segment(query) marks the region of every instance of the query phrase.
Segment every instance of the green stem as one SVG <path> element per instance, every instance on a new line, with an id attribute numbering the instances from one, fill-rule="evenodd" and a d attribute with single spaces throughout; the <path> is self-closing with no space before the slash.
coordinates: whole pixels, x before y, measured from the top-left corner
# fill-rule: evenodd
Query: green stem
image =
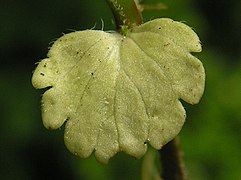
<path id="1" fill-rule="evenodd" d="M 116 25 L 117 30 L 124 34 L 125 34 L 124 30 L 123 29 L 129 30 L 134 27 L 140 25 L 142 22 L 142 18 L 140 10 L 137 7 L 135 0 L 106 0 L 106 1 L 111 9 L 115 19 Z"/>

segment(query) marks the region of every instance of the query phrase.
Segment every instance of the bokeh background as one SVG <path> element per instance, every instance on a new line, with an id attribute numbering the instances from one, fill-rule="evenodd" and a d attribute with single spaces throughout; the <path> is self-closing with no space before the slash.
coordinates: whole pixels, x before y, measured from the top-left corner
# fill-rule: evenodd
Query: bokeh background
<path id="1" fill-rule="evenodd" d="M 53 131 L 49 131 L 44 128 L 41 121 L 40 106 L 41 95 L 43 91 L 34 89 L 31 84 L 31 77 L 37 61 L 46 57 L 50 43 L 63 34 L 78 30 L 90 29 L 95 26 L 97 30 L 102 27 L 101 18 L 104 23 L 104 30 L 114 29 L 112 15 L 104 0 L 74 0 L 62 1 L 52 0 L 46 1 L 34 0 L 0 0 L 0 179 L 67 179 L 74 180 L 81 179 L 85 180 L 110 179 L 141 179 L 141 160 L 136 160 L 124 154 L 119 154 L 110 161 L 109 165 L 102 165 L 96 162 L 95 158 L 81 159 L 73 155 L 65 148 L 63 140 L 63 128 Z M 202 60 L 206 70 L 207 77 L 205 94 L 198 105 L 192 106 L 184 103 L 188 116 L 185 124 L 180 134 L 181 140 L 181 147 L 184 153 L 186 165 L 190 179 L 197 180 L 237 180 L 241 178 L 241 81 L 241 1 L 237 0 L 168 0 L 143 0 L 144 3 L 165 3 L 169 9 L 154 11 L 144 11 L 143 16 L 145 21 L 160 17 L 169 17 L 175 20 L 182 21 L 194 28 L 202 41 L 203 52 L 195 55 Z"/>

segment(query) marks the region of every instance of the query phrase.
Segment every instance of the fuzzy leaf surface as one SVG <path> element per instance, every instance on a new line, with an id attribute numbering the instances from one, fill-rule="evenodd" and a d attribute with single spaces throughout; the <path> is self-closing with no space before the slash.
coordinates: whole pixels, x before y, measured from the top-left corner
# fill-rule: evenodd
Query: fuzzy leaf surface
<path id="1" fill-rule="evenodd" d="M 100 162 L 105 163 L 118 152 L 122 151 L 139 159 L 145 154 L 148 144 L 158 149 L 174 138 L 180 131 L 185 120 L 185 111 L 179 99 L 192 104 L 198 103 L 204 91 L 205 75 L 203 65 L 191 52 L 201 52 L 201 47 L 199 38 L 191 28 L 184 24 L 165 18 L 152 20 L 135 28 L 125 37 L 115 32 L 107 32 L 95 30 L 88 30 L 75 32 L 64 35 L 54 43 L 49 52 L 48 57 L 39 63 L 32 77 L 32 83 L 35 88 L 43 88 L 50 87 L 42 96 L 42 112 L 43 122 L 46 128 L 57 129 L 65 123 L 65 143 L 69 150 L 80 157 L 87 158 L 93 151 Z"/>

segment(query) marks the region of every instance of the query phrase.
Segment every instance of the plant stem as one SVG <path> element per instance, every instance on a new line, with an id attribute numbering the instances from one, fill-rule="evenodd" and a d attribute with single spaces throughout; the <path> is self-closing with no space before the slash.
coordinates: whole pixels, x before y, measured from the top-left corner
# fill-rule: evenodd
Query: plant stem
<path id="1" fill-rule="evenodd" d="M 139 3 L 137 7 L 138 0 L 106 0 L 114 16 L 117 30 L 118 31 L 124 35 L 128 35 L 127 34 L 132 28 L 141 24 L 142 24 L 142 20 L 141 11 Z M 166 180 L 187 180 L 187 178 L 184 170 L 184 166 L 182 160 L 182 154 L 179 149 L 179 140 L 177 136 L 176 138 L 165 145 L 160 151 L 160 155 L 161 155 L 160 159 L 162 166 L 162 178 Z M 149 6 L 147 6 L 152 9 L 154 8 Z M 159 9 L 160 7 L 154 7 Z M 164 7 L 162 6 L 161 6 L 162 9 Z"/>
<path id="2" fill-rule="evenodd" d="M 180 152 L 179 146 L 180 142 L 179 141 L 179 137 L 177 137 L 171 141 L 164 146 L 160 151 L 161 160 L 162 166 L 162 178 L 166 180 L 187 180 L 187 174 L 186 176 L 183 160 L 183 156 L 182 152 Z"/>
<path id="3" fill-rule="evenodd" d="M 137 7 L 135 0 L 106 0 L 106 1 L 111 9 L 115 19 L 116 25 L 117 30 L 120 32 L 124 25 L 124 27 L 129 30 L 130 29 L 141 24 L 142 22 L 142 18 L 141 13 Z"/>

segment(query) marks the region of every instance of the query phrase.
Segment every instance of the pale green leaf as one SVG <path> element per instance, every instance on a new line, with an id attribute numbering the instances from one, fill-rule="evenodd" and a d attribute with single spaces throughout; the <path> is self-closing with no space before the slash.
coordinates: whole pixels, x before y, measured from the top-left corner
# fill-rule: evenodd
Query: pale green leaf
<path id="1" fill-rule="evenodd" d="M 39 88 L 52 87 L 43 94 L 42 107 L 43 122 L 46 128 L 56 129 L 62 126 L 66 121 L 65 134 L 65 143 L 70 151 L 83 158 L 90 156 L 93 151 L 99 161 L 105 163 L 120 150 L 137 158 L 143 157 L 147 149 L 147 143 L 158 150 L 177 135 L 181 129 L 185 120 L 185 110 L 178 99 L 182 99 L 191 104 L 197 103 L 203 95 L 205 74 L 202 64 L 191 52 L 201 52 L 201 46 L 198 38 L 191 28 L 179 22 L 164 18 L 153 20 L 133 29 L 126 37 L 114 32 L 107 32 L 95 30 L 80 31 L 67 34 L 57 40 L 49 51 L 48 58 L 41 61 L 35 71 L 32 80 L 34 87 Z"/>

